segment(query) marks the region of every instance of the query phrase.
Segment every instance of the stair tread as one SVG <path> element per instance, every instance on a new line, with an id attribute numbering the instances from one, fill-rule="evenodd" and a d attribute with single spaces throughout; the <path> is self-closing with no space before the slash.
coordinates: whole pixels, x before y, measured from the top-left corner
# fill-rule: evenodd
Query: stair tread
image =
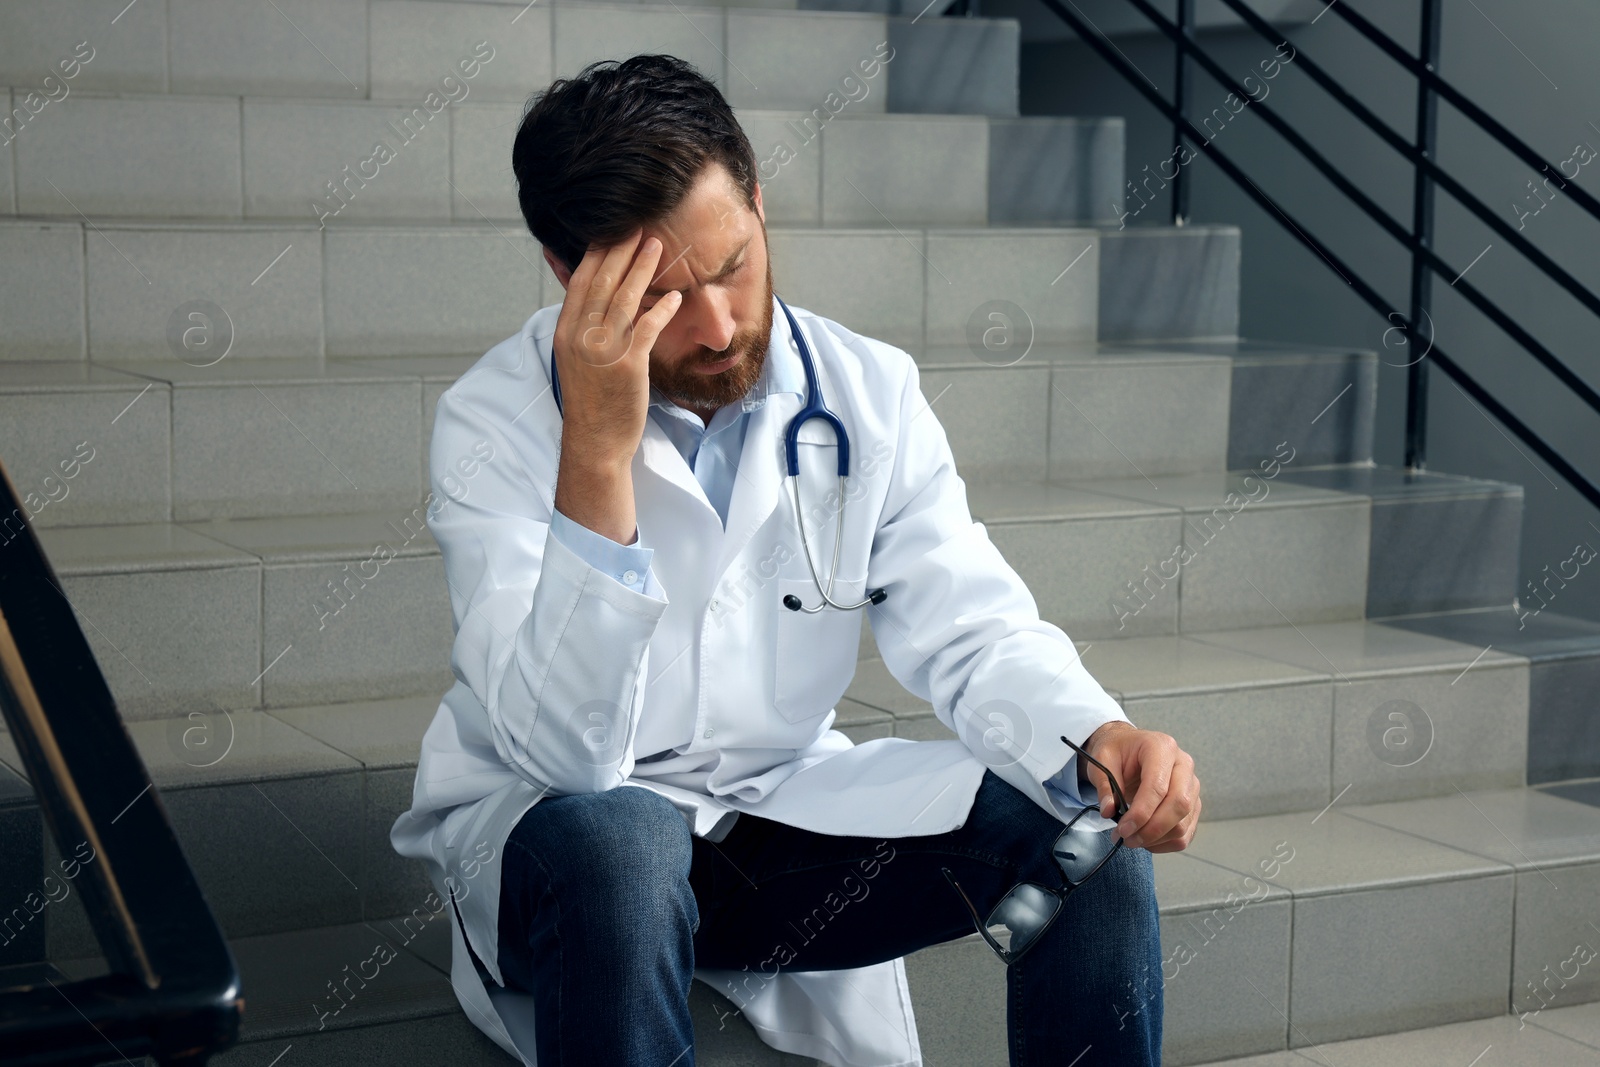
<path id="1" fill-rule="evenodd" d="M 97 88 L 73 90 L 73 98 L 96 101 L 163 102 L 214 102 L 236 107 L 271 106 L 369 109 L 387 112 L 408 110 L 417 103 L 409 98 L 380 98 L 274 94 L 251 92 L 236 93 L 193 91 L 126 90 Z M 1043 128 L 1081 126 L 1125 125 L 1124 117 L 1113 115 L 1036 115 L 1016 116 L 953 112 L 845 110 L 830 114 L 826 123 L 842 122 L 949 121 L 996 123 Z M 782 118 L 814 115 L 814 110 L 801 107 L 763 107 L 739 106 L 735 108 L 738 118 Z M 499 110 L 519 113 L 525 104 L 508 100 L 468 100 L 449 104 L 452 111 L 463 112 Z M 24 93 L 35 89 L 30 85 L 20 86 Z M 8 87 L 0 83 L 0 94 Z"/>
<path id="2" fill-rule="evenodd" d="M 82 526 L 40 527 L 39 540 L 59 576 L 193 568 L 364 559 L 372 555 L 376 541 L 384 542 L 401 558 L 439 555 L 437 545 L 422 522 L 425 509 L 420 501 L 411 515 L 397 508 L 316 515 Z"/>
<path id="3" fill-rule="evenodd" d="M 1544 610 L 1534 610 L 1531 606 L 1520 611 L 1513 608 L 1485 608 L 1392 617 L 1380 620 L 1388 627 L 1413 631 L 1476 646 L 1490 646 L 1526 657 L 1531 662 L 1538 663 L 1591 654 L 1596 640 L 1600 638 L 1600 623 Z"/>
<path id="4" fill-rule="evenodd" d="M 259 559 L 269 561 L 343 558 L 371 550 L 371 537 L 395 534 L 388 524 L 407 518 L 394 508 L 265 517 L 40 527 L 40 536 L 57 568 L 65 574 L 188 565 L 213 566 Z M 1335 489 L 1289 481 L 1289 473 L 1260 493 L 1261 475 L 1248 471 L 1204 471 L 1159 477 L 1159 482 L 1130 478 L 1096 479 L 980 479 L 967 486 L 969 508 L 975 519 L 988 524 L 1125 516 L 1210 512 L 1228 502 L 1229 493 L 1257 508 L 1335 505 L 1371 497 L 1355 488 Z M 1418 496 L 1499 494 L 1521 488 L 1483 479 L 1438 475 L 1437 481 L 1414 488 Z M 420 531 L 418 543 L 397 546 L 400 555 L 430 555 L 438 551 L 429 533 Z M 1396 483 L 1381 491 L 1390 494 L 1414 492 Z"/>
<path id="5" fill-rule="evenodd" d="M 377 233 L 466 234 L 505 237 L 504 224 L 467 219 L 338 216 L 319 226 L 316 220 L 290 216 L 279 218 L 182 218 L 117 215 L 98 213 L 92 226 L 98 230 L 177 232 L 243 232 L 286 231 L 350 235 Z M 767 225 L 770 235 L 817 234 L 892 236 L 918 233 L 964 237 L 1034 237 L 1042 235 L 1093 233 L 1109 238 L 1127 235 L 1129 231 L 1101 221 L 1038 222 L 1010 221 L 995 224 L 927 222 L 863 222 L 859 223 L 786 221 Z M 1220 234 L 1237 235 L 1240 227 L 1230 224 L 1193 224 L 1185 226 L 1139 226 L 1141 236 L 1182 238 Z M 77 216 L 23 214 L 0 216 L 0 227 L 59 227 L 88 228 Z"/>

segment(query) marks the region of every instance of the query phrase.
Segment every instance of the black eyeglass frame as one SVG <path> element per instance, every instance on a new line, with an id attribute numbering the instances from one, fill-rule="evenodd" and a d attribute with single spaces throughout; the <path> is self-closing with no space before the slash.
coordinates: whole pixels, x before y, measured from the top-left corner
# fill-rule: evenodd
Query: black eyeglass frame
<path id="1" fill-rule="evenodd" d="M 949 868 L 941 867 L 942 872 L 961 897 L 972 917 L 976 929 L 996 954 L 1008 967 L 1018 961 L 1039 942 L 1061 912 L 1065 898 L 1095 875 L 1123 845 L 1119 836 L 1104 856 L 1089 872 L 1076 882 L 1070 878 L 1058 860 L 1057 867 L 1065 886 L 1060 888 L 1047 887 L 1036 882 L 1022 881 L 1008 889 L 990 913 L 992 917 L 1012 894 L 1023 886 L 1030 886 L 1057 899 L 1056 907 L 1040 928 L 1020 951 L 1014 953 L 1000 944 L 991 933 Z M 1081 747 L 1062 735 L 1061 739 L 1079 755 L 1104 772 L 1112 789 L 1116 804 L 1116 818 L 1118 822 L 1128 813 L 1129 806 L 1117 780 L 1111 771 Z M 1052 844 L 1052 856 L 1056 855 L 1062 841 L 1071 831 L 1074 824 L 1086 813 L 1100 809 L 1085 805 L 1065 826 Z"/>

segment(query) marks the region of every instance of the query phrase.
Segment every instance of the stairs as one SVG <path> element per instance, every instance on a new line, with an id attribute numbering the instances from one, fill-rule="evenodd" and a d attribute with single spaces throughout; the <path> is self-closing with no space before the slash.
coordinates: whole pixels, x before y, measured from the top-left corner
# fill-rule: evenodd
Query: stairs
<path id="1" fill-rule="evenodd" d="M 439 552 L 420 520 L 433 409 L 449 382 L 561 291 L 519 219 L 508 147 L 527 92 L 604 55 L 670 50 L 701 65 L 736 105 L 761 161 L 777 289 L 790 301 L 912 352 L 968 487 L 970 509 L 1136 725 L 1171 732 L 1198 760 L 1206 818 L 1187 852 L 1156 856 L 1167 962 L 1165 1063 L 1469 1063 L 1489 1045 L 1523 1063 L 1600 1063 L 1600 968 L 1574 967 L 1574 943 L 1600 947 L 1599 626 L 1540 609 L 1517 584 L 1522 488 L 1446 474 L 1410 475 L 1372 465 L 1376 353 L 1238 339 L 1240 233 L 1232 226 L 1120 227 L 1122 120 L 1018 117 L 1016 21 L 830 11 L 813 4 L 499 3 L 423 0 L 14 1 L 0 16 L 0 81 L 28 120 L 0 150 L 0 451 L 85 630 L 245 976 L 245 1041 L 216 1062 L 461 1064 L 509 1062 L 463 1015 L 448 986 L 448 929 L 400 925 L 431 891 L 421 871 L 389 849 L 388 826 L 409 805 L 418 743 L 449 680 L 450 618 Z M 1003 1064 L 1005 1006 L 997 963 L 974 934 L 907 959 L 929 1065 Z M 22 900 L 57 860 L 9 737 L 0 731 L 0 900 Z M 834 724 L 854 739 L 948 737 L 948 729 L 890 677 L 866 631 L 856 675 Z M 74 895 L 0 949 L 0 966 L 45 960 L 72 978 L 104 965 Z M 696 985 L 697 1058 L 711 1067 L 788 1062 Z M 381 982 L 333 1015 L 323 985 L 385 941 L 397 951 Z M 968 342 L 992 300 L 1023 326 L 1004 350 Z M 94 48 L 61 100 L 27 103 L 81 40 Z M 359 176 L 377 138 L 397 148 L 375 176 Z M 873 77 L 856 65 L 886 42 L 894 51 Z M 465 75 L 479 41 L 494 53 Z M 1280 841 L 1294 858 L 1266 871 Z M 460 97 L 431 114 L 429 93 Z"/>

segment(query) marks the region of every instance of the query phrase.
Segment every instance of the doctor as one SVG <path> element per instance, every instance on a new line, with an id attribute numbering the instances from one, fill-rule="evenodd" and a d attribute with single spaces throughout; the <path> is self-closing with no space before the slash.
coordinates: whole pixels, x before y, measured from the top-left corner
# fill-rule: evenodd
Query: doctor
<path id="1" fill-rule="evenodd" d="M 423 741 L 412 806 L 390 831 L 397 852 L 424 861 L 453 940 L 452 984 L 472 1022 L 529 1067 L 689 1067 L 695 1060 L 687 998 L 693 978 L 716 988 L 769 1046 L 844 1067 L 918 1067 L 922 1060 L 903 956 L 978 931 L 995 951 L 986 980 L 1006 983 L 1011 1064 L 1159 1064 L 1162 961 L 1150 853 L 1187 848 L 1201 812 L 1193 761 L 1168 734 L 1134 728 L 971 517 L 950 448 L 909 354 L 776 297 L 754 152 L 718 89 L 680 59 L 649 55 L 594 64 L 544 91 L 524 118 L 512 152 L 522 209 L 567 295 L 490 351 L 440 397 L 432 440 L 430 527 L 442 549 L 456 629 L 449 689 Z M 831 724 L 854 669 L 865 614 L 887 669 L 954 733 L 941 741 L 882 738 L 855 745 Z"/>

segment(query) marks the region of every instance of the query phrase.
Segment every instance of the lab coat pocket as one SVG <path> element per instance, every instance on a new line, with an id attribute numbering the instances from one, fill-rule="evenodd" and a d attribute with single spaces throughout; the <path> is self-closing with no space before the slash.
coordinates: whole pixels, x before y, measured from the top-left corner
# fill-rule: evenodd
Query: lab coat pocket
<path id="1" fill-rule="evenodd" d="M 816 581 L 810 578 L 778 580 L 774 702 L 779 713 L 792 724 L 822 715 L 833 709 L 853 678 L 858 654 L 863 609 L 845 611 L 828 606 L 817 612 L 794 611 L 782 605 L 783 598 L 793 595 L 808 609 L 823 602 Z M 850 579 L 840 576 L 834 579 L 830 596 L 837 603 L 855 603 L 864 597 L 866 576 Z"/>

